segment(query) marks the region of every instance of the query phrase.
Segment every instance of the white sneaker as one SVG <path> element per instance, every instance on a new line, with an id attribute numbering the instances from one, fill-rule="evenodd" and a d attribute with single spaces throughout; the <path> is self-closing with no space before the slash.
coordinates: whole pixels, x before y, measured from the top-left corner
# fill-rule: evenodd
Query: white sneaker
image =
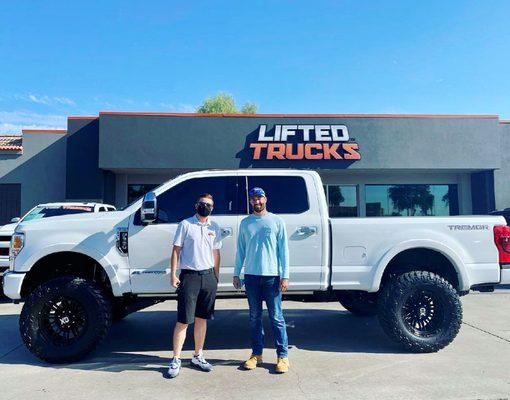
<path id="1" fill-rule="evenodd" d="M 191 364 L 196 367 L 206 372 L 210 372 L 213 368 L 211 364 L 207 362 L 201 354 L 197 355 L 194 355 L 192 359 L 191 360 Z"/>
<path id="2" fill-rule="evenodd" d="M 174 378 L 178 376 L 181 368 L 181 361 L 179 358 L 175 357 L 174 357 L 170 363 L 168 371 L 168 374 L 170 378 Z"/>

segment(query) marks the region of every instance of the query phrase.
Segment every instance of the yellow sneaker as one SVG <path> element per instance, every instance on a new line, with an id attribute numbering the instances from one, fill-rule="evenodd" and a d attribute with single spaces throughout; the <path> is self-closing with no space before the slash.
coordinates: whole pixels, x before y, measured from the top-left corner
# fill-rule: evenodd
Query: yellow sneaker
<path id="1" fill-rule="evenodd" d="M 252 370 L 256 368 L 258 363 L 261 363 L 262 361 L 262 356 L 255 355 L 251 355 L 249 359 L 243 364 L 244 369 L 248 370 Z"/>
<path id="2" fill-rule="evenodd" d="M 288 372 L 290 366 L 288 358 L 284 357 L 286 358 L 278 358 L 275 370 L 278 373 L 284 373 Z"/>

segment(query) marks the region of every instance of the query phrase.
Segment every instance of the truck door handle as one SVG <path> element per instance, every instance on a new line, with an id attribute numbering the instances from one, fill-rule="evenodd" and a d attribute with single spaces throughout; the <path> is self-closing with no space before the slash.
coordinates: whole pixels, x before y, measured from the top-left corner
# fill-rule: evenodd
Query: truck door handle
<path id="1" fill-rule="evenodd" d="M 228 227 L 224 228 L 220 228 L 221 232 L 221 238 L 223 239 L 227 237 L 232 236 L 232 232 L 233 232 L 232 228 Z"/>
<path id="2" fill-rule="evenodd" d="M 300 235 L 312 235 L 317 233 L 317 227 L 313 226 L 302 226 L 298 228 L 297 229 L 297 233 Z"/>

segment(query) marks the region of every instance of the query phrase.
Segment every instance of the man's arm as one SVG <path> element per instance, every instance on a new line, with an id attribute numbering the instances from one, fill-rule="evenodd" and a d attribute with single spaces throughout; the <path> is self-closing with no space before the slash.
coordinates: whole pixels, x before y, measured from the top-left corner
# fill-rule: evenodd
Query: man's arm
<path id="1" fill-rule="evenodd" d="M 239 277 L 242 269 L 246 254 L 246 245 L 244 235 L 244 230 L 242 224 L 241 225 L 239 231 L 237 243 L 236 261 L 235 263 L 234 276 L 235 276 Z"/>
<path id="2" fill-rule="evenodd" d="M 219 249 L 215 249 L 213 250 L 214 266 L 214 272 L 218 281 L 219 281 L 220 274 L 219 276 L 220 265 L 220 251 Z"/>
<path id="3" fill-rule="evenodd" d="M 213 244 L 213 250 L 214 268 L 214 272 L 218 281 L 219 281 L 220 274 L 219 269 L 220 271 L 220 250 L 222 247 L 222 243 L 221 230 L 219 226 L 215 223 L 214 224 L 215 236 Z"/>
<path id="4" fill-rule="evenodd" d="M 171 286 L 175 288 L 180 284 L 180 281 L 176 275 L 177 265 L 178 267 L 178 262 L 180 254 L 182 248 L 180 246 L 174 245 L 173 248 L 171 258 L 171 271 L 170 275 L 171 279 Z"/>
<path id="5" fill-rule="evenodd" d="M 246 245 L 244 235 L 244 231 L 243 224 L 241 223 L 238 236 L 237 245 L 236 260 L 235 264 L 233 280 L 233 284 L 236 289 L 241 289 L 241 283 L 239 277 L 242 269 L 246 254 Z"/>
<path id="6" fill-rule="evenodd" d="M 184 223 L 181 221 L 178 226 L 174 237 L 173 246 L 170 262 L 171 272 L 170 274 L 171 286 L 176 288 L 180 282 L 176 275 L 176 272 L 179 260 L 180 253 L 182 249 L 184 243 L 184 239 L 185 233 Z"/>
<path id="7" fill-rule="evenodd" d="M 284 221 L 280 219 L 280 228 L 278 232 L 277 250 L 278 262 L 280 268 L 281 274 L 281 284 L 280 282 L 281 291 L 284 292 L 287 290 L 289 281 L 289 257 L 288 240 L 286 228 Z"/>

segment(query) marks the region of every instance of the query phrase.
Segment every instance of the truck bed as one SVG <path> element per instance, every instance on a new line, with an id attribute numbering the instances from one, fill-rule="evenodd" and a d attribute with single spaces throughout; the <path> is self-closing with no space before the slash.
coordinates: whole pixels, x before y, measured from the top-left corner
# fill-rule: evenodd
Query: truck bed
<path id="1" fill-rule="evenodd" d="M 334 289 L 347 289 L 377 291 L 385 267 L 399 252 L 419 248 L 424 248 L 439 252 L 447 258 L 459 272 L 460 290 L 467 290 L 474 285 L 501 282 L 498 251 L 494 243 L 493 226 L 507 224 L 502 216 L 470 215 L 468 216 L 409 217 L 330 218 L 330 222 L 332 242 L 331 283 Z"/>

